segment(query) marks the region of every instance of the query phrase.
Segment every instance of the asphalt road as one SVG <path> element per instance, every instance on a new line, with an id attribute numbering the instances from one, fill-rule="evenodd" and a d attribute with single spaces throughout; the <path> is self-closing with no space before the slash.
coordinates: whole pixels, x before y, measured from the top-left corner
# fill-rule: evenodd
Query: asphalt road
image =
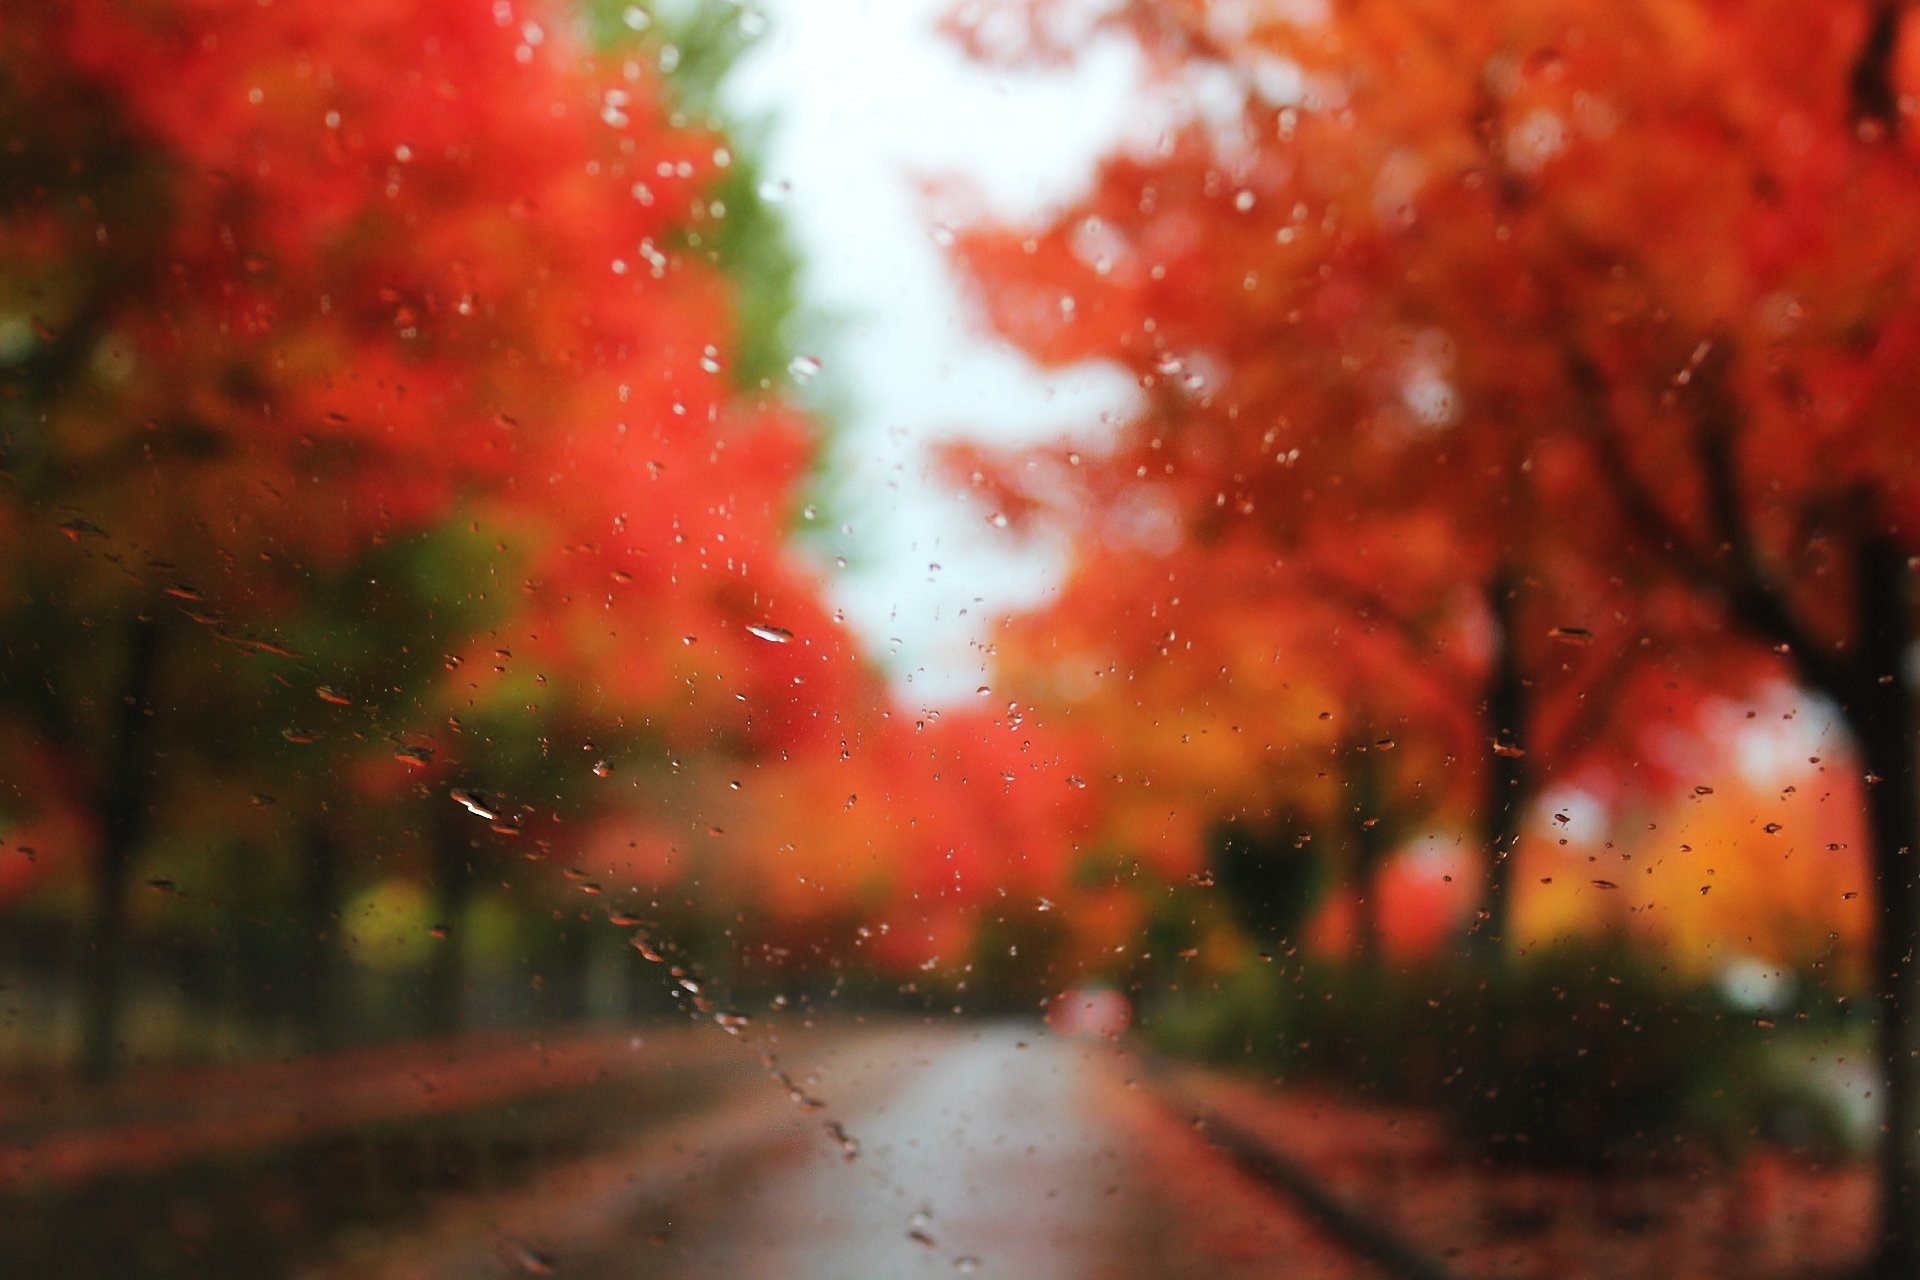
<path id="1" fill-rule="evenodd" d="M 1001 1280 L 1229 1280 L 1252 1276 L 1355 1274 L 1305 1226 L 1238 1182 L 1181 1122 L 1170 1120 L 1127 1083 L 1132 1064 L 1105 1040 L 1058 1038 L 1036 1025 L 964 1023 L 819 1035 L 772 1047 L 799 1092 L 827 1105 L 807 1111 L 756 1064 L 757 1078 L 738 1082 L 719 1105 L 658 1132 L 630 1149 L 563 1171 L 502 1202 L 460 1210 L 398 1250 L 363 1256 L 331 1274 L 404 1280 L 489 1280 L 540 1273 L 595 1280 L 711 1280 L 744 1276 L 791 1280 L 914 1280 L 970 1274 Z"/>
<path id="2" fill-rule="evenodd" d="M 1056 1040 L 1035 1029 L 989 1028 L 970 1033 L 888 1041 L 830 1061 L 822 1074 L 822 1092 L 846 1098 L 844 1128 L 859 1149 L 852 1159 L 830 1133 L 771 1146 L 747 1177 L 668 1207 L 658 1277 L 783 1276 L 798 1280 L 845 1280 L 849 1277 L 941 1277 L 970 1272 L 1015 1280 L 1126 1274 L 1129 1248 L 1137 1245 L 1118 1200 L 1141 1173 L 1125 1154 L 1099 1104 L 1112 1051 L 1093 1042 Z"/>

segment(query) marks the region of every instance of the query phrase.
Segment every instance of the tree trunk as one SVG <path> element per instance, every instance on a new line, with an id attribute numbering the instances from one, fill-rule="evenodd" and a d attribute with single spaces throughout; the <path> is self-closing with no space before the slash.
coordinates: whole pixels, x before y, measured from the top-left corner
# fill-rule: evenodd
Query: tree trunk
<path id="1" fill-rule="evenodd" d="M 119 700 L 112 710 L 112 737 L 104 752 L 106 762 L 96 806 L 100 821 L 100 841 L 95 857 L 92 911 L 86 957 L 79 1067 L 86 1079 L 103 1080 L 118 1070 L 125 972 L 124 956 L 127 921 L 127 880 L 150 823 L 154 768 L 151 747 L 150 703 L 160 651 L 159 627 L 151 618 L 140 618 L 128 628 L 126 662 Z"/>
<path id="2" fill-rule="evenodd" d="M 1920 770 L 1917 766 L 1916 715 L 1905 671 L 1908 646 L 1905 556 L 1889 540 L 1877 539 L 1860 548 L 1856 565 L 1859 650 L 1856 683 L 1843 705 L 1867 775 L 1866 803 L 1878 902 L 1873 974 L 1879 994 L 1878 1051 L 1883 1074 L 1884 1124 L 1879 1163 L 1880 1239 L 1870 1274 L 1884 1279 L 1920 1277 L 1920 992 L 1920 966 L 1915 963 L 1916 944 L 1920 944 L 1920 878 L 1915 867 L 1920 838 Z"/>
<path id="3" fill-rule="evenodd" d="M 1377 976 L 1382 966 L 1383 950 L 1378 896 L 1380 872 L 1388 854 L 1386 825 L 1381 821 L 1382 791 L 1378 765 L 1366 744 L 1354 744 L 1348 749 L 1351 804 L 1346 806 L 1351 860 L 1351 881 L 1358 898 L 1355 925 L 1357 967 L 1364 975 Z"/>
<path id="4" fill-rule="evenodd" d="M 306 826 L 302 841 L 302 877 L 298 915 L 302 949 L 302 971 L 294 988 L 293 1013 L 300 1027 L 303 1046 L 311 1054 L 335 1049 L 341 1042 L 337 915 L 340 905 L 340 854 L 338 842 L 326 818 L 316 818 Z"/>
<path id="5" fill-rule="evenodd" d="M 1522 733 L 1528 713 L 1528 693 L 1521 670 L 1516 633 L 1515 582 L 1510 572 L 1501 568 L 1484 586 L 1494 643 L 1482 704 L 1489 752 L 1479 813 L 1480 843 L 1488 858 L 1483 905 L 1471 948 L 1476 958 L 1488 969 L 1504 968 L 1509 949 L 1504 941 L 1509 928 L 1511 861 L 1519 838 L 1529 794 Z"/>
<path id="6" fill-rule="evenodd" d="M 119 1035 L 123 1002 L 124 948 L 127 909 L 126 884 L 132 859 L 132 846 L 104 832 L 95 863 L 83 985 L 80 1072 L 88 1080 L 101 1081 L 115 1074 L 120 1064 Z"/>
<path id="7" fill-rule="evenodd" d="M 585 1020 L 589 1011 L 588 990 L 591 962 L 591 937 L 588 925 L 576 919 L 568 919 L 562 923 L 553 965 L 554 973 L 551 985 L 551 1016 L 561 1023 L 575 1023 Z"/>
<path id="8" fill-rule="evenodd" d="M 472 841 L 453 804 L 445 804 L 446 811 L 434 821 L 431 842 L 431 871 L 436 930 L 444 930 L 445 937 L 436 936 L 429 954 L 424 984 L 422 1015 L 424 1029 L 428 1034 L 451 1035 L 462 1029 L 466 959 L 464 917 L 472 886 Z"/>

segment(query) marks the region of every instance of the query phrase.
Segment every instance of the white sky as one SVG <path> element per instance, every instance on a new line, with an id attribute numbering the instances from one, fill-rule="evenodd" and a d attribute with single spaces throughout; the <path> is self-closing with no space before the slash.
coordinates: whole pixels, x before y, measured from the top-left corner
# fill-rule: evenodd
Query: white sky
<path id="1" fill-rule="evenodd" d="M 1116 371 L 1042 375 L 1003 345 L 982 338 L 933 238 L 939 231 L 923 192 L 926 179 L 962 178 L 999 216 L 1029 213 L 1067 200 L 1086 182 L 1094 159 L 1140 124 L 1129 112 L 1136 69 L 1129 48 L 1114 40 L 1091 48 L 1075 67 L 1056 73 L 1010 72 L 971 64 L 934 29 L 947 0 L 760 0 L 769 30 L 734 73 L 725 96 L 737 116 L 770 119 L 773 132 L 763 156 L 769 195 L 778 195 L 803 260 L 803 302 L 832 321 L 832 333 L 813 351 L 824 366 L 808 389 L 843 411 L 835 514 L 853 527 L 839 548 L 852 567 L 836 572 L 835 601 L 917 700 L 932 703 L 969 695 L 983 682 L 984 662 L 974 645 L 996 615 L 1037 598 L 1049 583 L 1048 557 L 1019 547 L 931 473 L 928 444 L 957 430 L 1002 441 L 1095 426 L 1101 413 L 1127 405 L 1134 388 Z"/>

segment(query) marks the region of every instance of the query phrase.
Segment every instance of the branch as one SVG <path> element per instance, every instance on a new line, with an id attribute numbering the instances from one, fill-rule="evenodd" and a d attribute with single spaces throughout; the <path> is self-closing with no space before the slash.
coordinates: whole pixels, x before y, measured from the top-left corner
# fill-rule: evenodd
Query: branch
<path id="1" fill-rule="evenodd" d="M 1595 453 L 1601 476 L 1630 524 L 1673 556 L 1681 577 L 1696 588 L 1723 595 L 1733 620 L 1748 632 L 1785 647 L 1785 654 L 1803 681 L 1815 690 L 1838 695 L 1848 687 L 1846 669 L 1820 651 L 1817 641 L 1793 613 L 1784 592 L 1763 572 L 1739 495 L 1730 418 L 1724 413 L 1703 412 L 1695 427 L 1695 451 L 1707 495 L 1710 522 L 1725 554 L 1715 555 L 1700 547 L 1635 468 L 1618 425 L 1606 409 L 1604 378 L 1588 356 L 1576 345 L 1568 344 L 1564 357 L 1569 380 L 1584 418 L 1586 440 Z"/>
<path id="2" fill-rule="evenodd" d="M 1861 47 L 1850 69 L 1848 79 L 1850 120 L 1865 137 L 1869 129 L 1876 131 L 1880 137 L 1891 137 L 1899 128 L 1899 104 L 1892 80 L 1892 61 L 1897 48 L 1903 6 L 1900 0 L 1877 0 Z"/>
<path id="3" fill-rule="evenodd" d="M 1544 753 L 1549 760 L 1572 762 L 1606 731 L 1618 706 L 1617 695 L 1639 667 L 1639 660 L 1629 651 L 1599 661 L 1597 673 L 1580 695 L 1575 709 L 1552 737 L 1543 743 Z"/>
<path id="4" fill-rule="evenodd" d="M 1793 609 L 1787 591 L 1775 581 L 1764 566 L 1741 495 L 1740 468 L 1734 416 L 1719 375 L 1730 356 L 1717 353 L 1712 367 L 1701 368 L 1703 408 L 1694 421 L 1694 448 L 1707 497 L 1708 518 L 1723 553 L 1713 561 L 1736 618 L 1748 628 L 1787 646 L 1787 657 L 1805 681 L 1824 692 L 1845 698 L 1851 673 L 1827 655 Z"/>
<path id="5" fill-rule="evenodd" d="M 1449 704 L 1471 696 L 1480 685 L 1480 675 L 1439 648 L 1430 632 L 1375 590 L 1361 586 L 1322 566 L 1308 564 L 1302 571 L 1308 585 L 1317 593 L 1335 603 L 1346 605 L 1365 618 L 1381 620 L 1401 637 L 1407 647 L 1420 655 L 1423 663 L 1429 662 L 1441 668 L 1435 679 L 1456 696 L 1445 699 Z"/>
<path id="6" fill-rule="evenodd" d="M 1577 345 L 1569 343 L 1564 353 L 1567 375 L 1584 420 L 1586 440 L 1597 456 L 1601 473 L 1626 517 L 1645 536 L 1676 554 L 1689 568 L 1689 575 L 1698 577 L 1708 562 L 1704 554 L 1696 548 L 1680 522 L 1667 511 L 1653 491 L 1640 477 L 1626 448 L 1622 433 L 1606 407 L 1605 379 L 1589 357 Z"/>

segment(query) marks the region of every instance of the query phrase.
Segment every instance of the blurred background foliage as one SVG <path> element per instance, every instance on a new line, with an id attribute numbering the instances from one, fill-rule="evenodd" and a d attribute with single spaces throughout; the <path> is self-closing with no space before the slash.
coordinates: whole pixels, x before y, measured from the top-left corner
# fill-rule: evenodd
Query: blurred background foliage
<path id="1" fill-rule="evenodd" d="M 1104 158 L 1079 199 L 1035 225 L 974 224 L 951 248 L 989 326 L 1041 365 L 1105 362 L 1139 383 L 1137 415 L 1017 451 L 955 444 L 955 476 L 1002 528 L 1062 534 L 1072 557 L 1050 603 L 993 631 L 989 683 L 962 706 L 913 707 L 837 616 L 804 528 L 830 458 L 830 415 L 797 388 L 798 261 L 759 161 L 771 122 L 727 119 L 719 87 L 764 26 L 732 3 L 443 10 L 342 0 L 172 7 L 63 0 L 18 8 L 0 62 L 0 1065 L 39 1080 L 516 1027 L 787 1009 L 1034 1016 L 1068 990 L 1119 990 L 1153 1044 L 1289 1084 L 1334 1085 L 1440 1109 L 1488 1154 L 1613 1168 L 1766 1140 L 1860 1155 L 1876 1144 L 1858 1101 L 1879 1086 L 1909 872 L 1888 862 L 1912 777 L 1909 548 L 1912 458 L 1902 403 L 1912 253 L 1852 257 L 1866 190 L 1914 205 L 1913 166 L 1845 96 L 1857 29 L 1812 25 L 1826 80 L 1712 56 L 1632 9 L 1699 113 L 1816 95 L 1806 171 L 1765 175 L 1796 194 L 1750 204 L 1759 177 L 1711 147 L 1726 206 L 1650 227 L 1647 210 L 1689 208 L 1705 127 L 1662 134 L 1661 92 L 1625 76 L 1616 141 L 1574 97 L 1613 86 L 1621 69 L 1548 39 L 1592 6 L 1502 6 L 1476 19 L 1405 5 L 1459 43 L 1402 93 L 1397 12 L 1329 17 L 1353 47 L 1345 64 L 1277 20 L 1234 27 L 1210 5 L 1124 6 L 1109 18 L 1170 82 L 1211 69 L 1237 85 L 1228 119 L 1185 118 L 1152 147 Z M 1704 257 L 1739 324 L 1677 289 Z M 1461 111 L 1457 69 L 1479 65 L 1504 98 Z M 1299 103 L 1261 88 L 1281 52 L 1303 68 Z M 1560 169 L 1540 111 L 1586 120 Z M 1609 473 L 1581 436 L 1609 413 L 1622 435 Z M 1814 325 L 1786 322 L 1800 292 L 1822 300 Z"/>

